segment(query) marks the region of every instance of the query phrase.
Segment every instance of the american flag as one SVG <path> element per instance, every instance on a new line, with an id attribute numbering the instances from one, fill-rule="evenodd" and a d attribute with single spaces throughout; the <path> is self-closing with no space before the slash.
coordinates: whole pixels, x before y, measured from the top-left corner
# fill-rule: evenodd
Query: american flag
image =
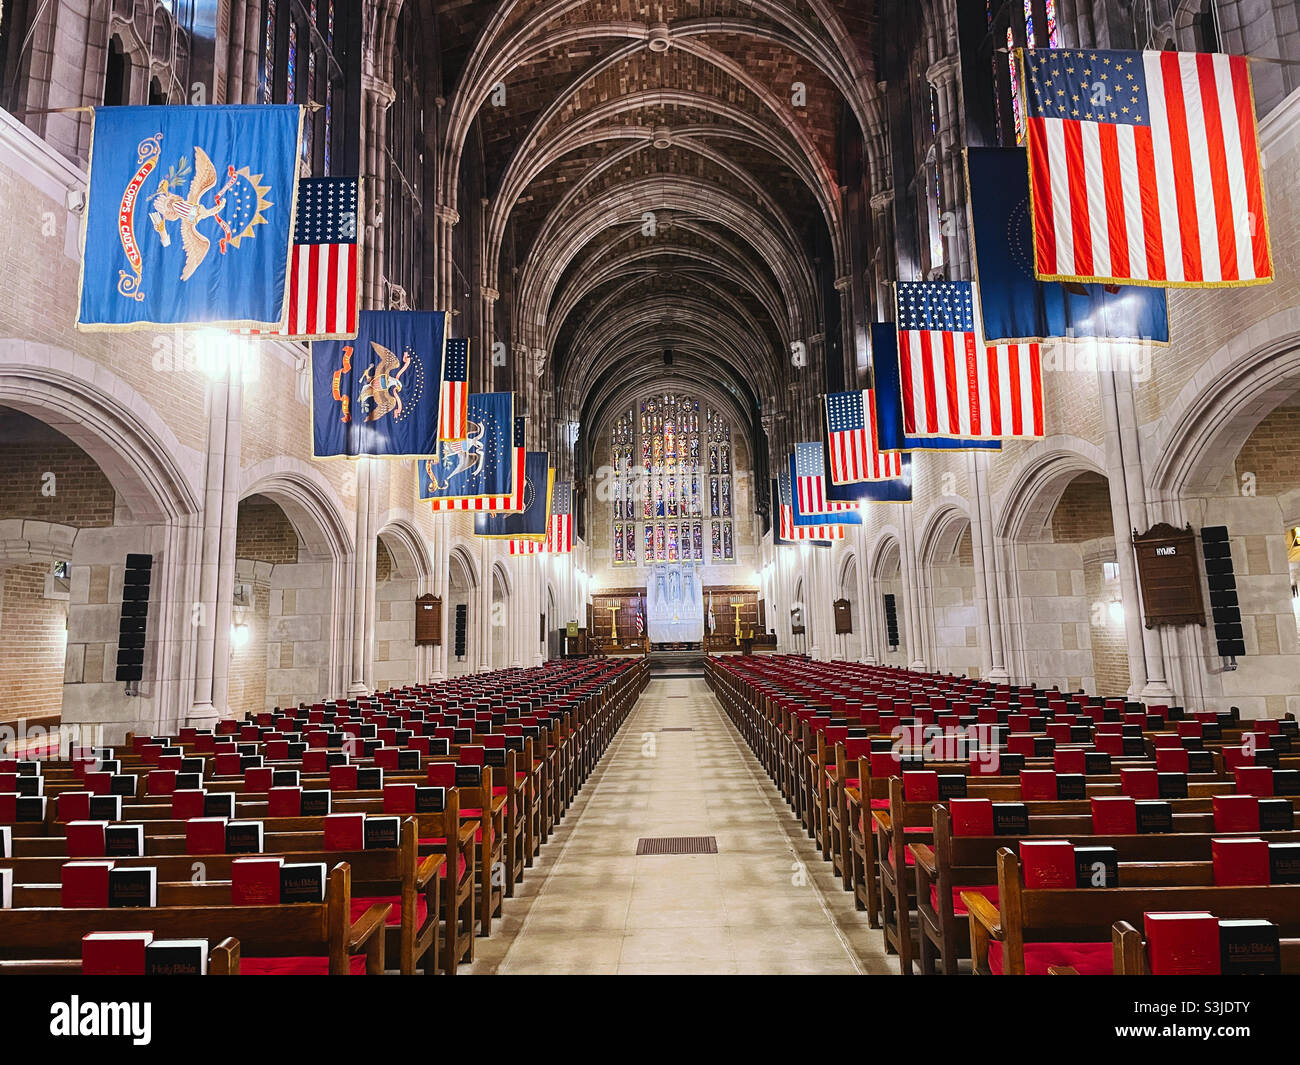
<path id="1" fill-rule="evenodd" d="M 535 541 L 516 539 L 508 541 L 510 555 L 529 555 L 547 553 L 550 545 L 545 541 Z"/>
<path id="2" fill-rule="evenodd" d="M 288 312 L 285 330 L 236 330 L 241 335 L 272 335 L 295 339 L 349 339 L 357 336 L 360 298 L 358 233 L 359 199 L 357 178 L 326 177 L 299 179 L 288 287 Z"/>
<path id="3" fill-rule="evenodd" d="M 448 338 L 445 349 L 439 413 L 438 438 L 444 441 L 462 441 L 466 439 L 468 427 L 468 339 Z"/>
<path id="4" fill-rule="evenodd" d="M 526 481 L 525 470 L 526 449 L 525 442 L 525 417 L 516 417 L 513 440 L 513 491 L 510 495 L 488 496 L 469 498 L 463 497 L 437 498 L 430 500 L 433 513 L 460 511 L 508 513 L 520 513 L 525 509 L 524 494 Z"/>
<path id="5" fill-rule="evenodd" d="M 812 525 L 796 526 L 794 522 L 793 496 L 788 463 L 783 463 L 778 476 L 779 492 L 779 538 L 791 541 L 802 541 L 843 539 L 845 526 L 836 524 Z"/>
<path id="6" fill-rule="evenodd" d="M 556 481 L 552 489 L 552 511 L 549 519 L 546 546 L 547 551 L 554 553 L 570 553 L 573 547 L 572 504 L 572 491 L 570 482 Z"/>
<path id="7" fill-rule="evenodd" d="M 902 456 L 894 452 L 879 452 L 875 407 L 872 389 L 828 395 L 825 401 L 832 482 L 837 485 L 866 481 L 895 479 L 901 476 Z"/>
<path id="8" fill-rule="evenodd" d="M 972 291 L 970 282 L 898 282 L 896 286 L 901 388 L 905 435 L 959 435 L 959 385 L 976 356 Z"/>
<path id="9" fill-rule="evenodd" d="M 1030 50 L 1025 53 L 1029 155 L 1032 192 L 1036 272 L 1040 279 L 1201 287 L 1258 283 L 1272 278 L 1256 124 L 1247 59 L 1218 53 Z"/>
<path id="10" fill-rule="evenodd" d="M 644 636 L 645 624 L 641 598 L 638 597 L 636 620 L 636 635 L 639 638 Z"/>
<path id="11" fill-rule="evenodd" d="M 795 459 L 799 512 L 806 517 L 856 510 L 857 504 L 852 502 L 828 500 L 825 482 L 825 467 L 823 446 L 819 441 L 795 444 Z"/>

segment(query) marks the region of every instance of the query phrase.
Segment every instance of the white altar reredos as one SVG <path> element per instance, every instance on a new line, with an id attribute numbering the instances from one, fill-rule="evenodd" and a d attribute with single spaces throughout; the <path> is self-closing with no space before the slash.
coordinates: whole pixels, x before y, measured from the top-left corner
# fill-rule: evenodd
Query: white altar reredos
<path id="1" fill-rule="evenodd" d="M 704 630 L 703 587 L 698 569 L 693 563 L 655 566 L 648 579 L 646 593 L 647 615 L 647 636 L 651 643 L 700 643 L 703 639 Z"/>

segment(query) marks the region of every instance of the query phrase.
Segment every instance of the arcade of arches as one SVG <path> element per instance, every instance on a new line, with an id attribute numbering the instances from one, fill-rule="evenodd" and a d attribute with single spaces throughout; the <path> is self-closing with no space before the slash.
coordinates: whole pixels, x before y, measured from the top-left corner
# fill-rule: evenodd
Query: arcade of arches
<path id="1" fill-rule="evenodd" d="M 1029 3 L 1040 29 L 1027 28 L 1019 0 L 977 6 L 946 0 L 370 0 L 224 4 L 215 39 L 192 42 L 167 0 L 3 0 L 0 46 L 0 203 L 5 223 L 0 347 L 0 722 L 94 727 L 107 743 L 297 705 L 557 661 L 569 651 L 618 657 L 648 650 L 632 626 L 657 565 L 693 562 L 716 627 L 701 640 L 648 649 L 665 674 L 638 704 L 644 729 L 690 725 L 734 762 L 743 752 L 697 676 L 704 654 L 737 655 L 740 617 L 760 652 L 896 667 L 1274 719 L 1300 710 L 1300 66 L 1258 64 L 1255 85 L 1276 280 L 1254 288 L 1169 291 L 1169 345 L 1044 342 L 1046 436 L 987 451 L 915 451 L 909 504 L 873 503 L 834 545 L 778 544 L 776 477 L 797 442 L 823 439 L 823 395 L 872 384 L 871 324 L 892 320 L 894 281 L 974 279 L 963 149 L 1014 141 L 1020 109 L 994 45 L 1204 49 L 1300 58 L 1291 2 L 1153 3 Z M 199 337 L 75 330 L 90 105 L 186 102 L 197 83 L 210 103 L 312 102 L 303 172 L 360 175 L 366 195 L 360 276 L 363 308 L 448 310 L 455 334 L 471 338 L 470 389 L 514 392 L 528 440 L 574 488 L 574 552 L 530 557 L 474 535 L 471 515 L 434 513 L 418 497 L 413 462 L 313 460 L 307 347 L 271 338 L 228 341 L 241 358 L 215 362 L 180 358 Z M 1146 627 L 1130 537 L 1155 525 L 1228 528 L 1246 653 L 1226 662 L 1209 623 Z M 153 558 L 142 681 L 115 680 L 127 555 Z M 437 638 L 417 641 L 417 599 L 441 602 Z M 290 66 L 267 39 L 301 42 Z M 713 828 L 663 817 L 664 831 Z M 501 962 L 522 972 L 527 951 Z"/>

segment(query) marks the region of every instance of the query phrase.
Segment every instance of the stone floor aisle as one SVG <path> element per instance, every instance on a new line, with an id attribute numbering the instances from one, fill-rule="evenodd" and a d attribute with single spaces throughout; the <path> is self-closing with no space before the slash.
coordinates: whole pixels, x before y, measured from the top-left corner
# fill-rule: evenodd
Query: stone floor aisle
<path id="1" fill-rule="evenodd" d="M 884 956 L 880 932 L 870 929 L 725 715 L 702 678 L 651 680 L 639 703 L 505 912 L 489 940 L 478 940 L 472 972 L 510 974 L 594 973 L 599 974 L 897 973 L 897 962 Z M 638 837 L 716 836 L 717 855 L 636 856 Z"/>

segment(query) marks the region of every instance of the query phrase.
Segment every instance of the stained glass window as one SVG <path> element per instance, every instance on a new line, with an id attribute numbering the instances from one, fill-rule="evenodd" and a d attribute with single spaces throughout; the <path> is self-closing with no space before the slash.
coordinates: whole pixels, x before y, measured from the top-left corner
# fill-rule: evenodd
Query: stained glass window
<path id="1" fill-rule="evenodd" d="M 1026 29 L 1026 40 L 1029 47 L 1035 47 L 1035 41 L 1033 7 L 1033 0 L 1024 0 L 1023 4 L 1024 10 Z"/>
<path id="2" fill-rule="evenodd" d="M 1058 48 L 1060 44 L 1060 38 L 1055 6 L 1055 0 L 1045 0 L 1045 9 L 1048 43 L 1048 48 Z"/>
<path id="3" fill-rule="evenodd" d="M 645 397 L 636 408 L 618 416 L 611 428 L 610 456 L 612 468 L 611 508 L 613 512 L 614 536 L 623 546 L 612 551 L 614 565 L 631 565 L 673 561 L 705 561 L 705 539 L 708 534 L 703 521 L 690 519 L 732 517 L 732 446 L 730 422 L 716 411 L 702 407 L 694 396 L 665 390 Z M 643 556 L 638 560 L 635 548 L 637 525 L 643 523 Z M 717 555 L 719 561 L 732 561 L 732 553 Z M 724 539 L 719 529 L 718 540 L 720 552 Z"/>
<path id="4" fill-rule="evenodd" d="M 353 136 L 337 126 L 335 120 L 345 104 L 343 68 L 339 58 L 348 42 L 336 34 L 334 0 L 311 0 L 299 3 L 292 0 L 264 0 L 263 49 L 260 94 L 261 103 L 296 103 L 310 105 L 304 121 L 301 149 L 303 172 L 319 176 L 331 175 L 339 152 Z M 353 28 L 345 21 L 346 33 L 360 33 L 359 23 Z"/>
<path id="5" fill-rule="evenodd" d="M 1016 46 L 1012 29 L 1008 25 L 1006 37 L 1008 52 L 1007 56 L 1010 79 L 1012 107 L 1017 144 L 1022 142 L 1024 133 L 1024 122 L 1021 103 L 1015 50 Z"/>

